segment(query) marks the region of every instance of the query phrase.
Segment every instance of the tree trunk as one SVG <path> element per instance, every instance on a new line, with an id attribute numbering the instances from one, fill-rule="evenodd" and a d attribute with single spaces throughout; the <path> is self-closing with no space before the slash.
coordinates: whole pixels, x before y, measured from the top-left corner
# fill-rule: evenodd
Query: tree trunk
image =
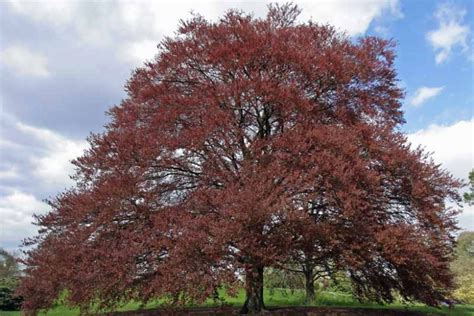
<path id="1" fill-rule="evenodd" d="M 260 313 L 264 309 L 263 288 L 263 267 L 253 267 L 246 269 L 245 281 L 246 299 L 243 306 L 241 310 L 241 314 L 251 314 Z"/>
<path id="2" fill-rule="evenodd" d="M 310 268 L 304 271 L 305 279 L 305 287 L 306 295 L 305 302 L 306 304 L 310 304 L 314 302 L 315 298 L 315 297 L 314 277 L 312 268 Z"/>

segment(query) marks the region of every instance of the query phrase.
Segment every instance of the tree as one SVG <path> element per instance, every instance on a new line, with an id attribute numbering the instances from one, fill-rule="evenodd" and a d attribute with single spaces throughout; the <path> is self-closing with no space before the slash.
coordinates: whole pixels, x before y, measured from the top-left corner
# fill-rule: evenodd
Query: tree
<path id="1" fill-rule="evenodd" d="M 474 169 L 469 172 L 469 192 L 464 193 L 464 201 L 467 203 L 471 205 L 473 205 L 474 201 Z"/>
<path id="2" fill-rule="evenodd" d="M 291 273 L 297 273 L 303 276 L 304 280 L 304 287 L 306 295 L 305 301 L 308 305 L 316 299 L 315 282 L 322 278 L 332 278 L 335 273 L 337 268 L 335 266 L 336 262 L 328 242 L 330 238 L 332 231 L 324 229 L 324 220 L 312 218 L 310 218 L 299 227 L 295 233 L 296 241 L 291 250 L 290 260 L 286 262 L 281 262 L 281 267 Z M 311 200 L 310 204 L 315 202 Z"/>
<path id="3" fill-rule="evenodd" d="M 17 277 L 19 274 L 19 269 L 17 261 L 15 257 L 7 251 L 3 249 L 0 248 L 0 278 L 10 278 Z"/>
<path id="4" fill-rule="evenodd" d="M 445 200 L 459 201 L 457 181 L 431 161 L 421 149 L 412 150 L 397 127 L 403 120 L 400 103 L 403 94 L 397 85 L 392 42 L 372 37 L 362 38 L 355 42 L 328 26 L 295 23 L 299 10 L 291 5 L 270 6 L 267 18 L 260 19 L 231 10 L 218 22 L 212 23 L 199 16 L 181 24 L 177 35 L 164 40 L 155 59 L 135 71 L 126 88 L 128 97 L 109 111 L 111 121 L 104 132 L 90 137 L 90 149 L 76 161 L 75 186 L 49 202 L 53 211 L 36 219 L 41 233 L 26 244 L 36 246 L 27 252 L 26 268 L 20 291 L 26 299 L 23 309 L 33 311 L 50 306 L 60 293 L 67 289 L 69 303 L 86 308 L 93 302 L 99 307 L 113 307 L 132 298 L 145 302 L 153 297 L 165 297 L 174 303 L 204 300 L 222 286 L 235 291 L 241 275 L 245 276 L 246 300 L 241 312 L 258 312 L 264 309 L 263 278 L 264 267 L 277 267 L 294 259 L 294 254 L 309 245 L 319 265 L 329 262 L 350 274 L 358 297 L 390 301 L 394 292 L 435 305 L 444 299 L 452 285 L 449 263 L 452 253 L 455 212 L 446 207 Z M 305 232 L 310 228 L 326 232 L 314 235 Z"/>
<path id="5" fill-rule="evenodd" d="M 293 294 L 296 290 L 300 290 L 304 288 L 304 281 L 301 274 L 297 274 L 287 270 L 273 268 L 271 267 L 265 269 L 264 274 L 264 287 L 270 291 L 270 295 L 272 295 L 276 289 L 285 291 L 289 290 Z"/>
<path id="6" fill-rule="evenodd" d="M 14 295 L 15 290 L 18 282 L 18 278 L 20 274 L 20 270 L 16 259 L 13 255 L 5 250 L 0 248 L 0 310 L 17 310 L 21 307 L 22 298 Z"/>
<path id="7" fill-rule="evenodd" d="M 456 248 L 456 258 L 451 265 L 456 277 L 456 288 L 454 294 L 455 298 L 463 302 L 472 304 L 474 301 L 474 232 L 463 232 L 458 236 Z"/>

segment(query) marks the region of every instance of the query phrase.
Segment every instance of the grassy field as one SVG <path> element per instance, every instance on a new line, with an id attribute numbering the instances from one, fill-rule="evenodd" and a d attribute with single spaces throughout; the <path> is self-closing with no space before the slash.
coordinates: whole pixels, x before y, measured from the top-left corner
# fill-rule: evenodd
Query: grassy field
<path id="1" fill-rule="evenodd" d="M 474 305 L 459 305 L 451 309 L 445 307 L 441 308 L 436 308 L 430 307 L 420 304 L 409 304 L 395 303 L 387 305 L 382 305 L 371 303 L 360 303 L 352 298 L 352 296 L 344 293 L 324 292 L 320 292 L 316 300 L 312 306 L 331 307 L 366 308 L 389 309 L 397 309 L 423 312 L 442 315 L 459 315 L 461 316 L 474 315 Z M 265 290 L 265 302 L 268 307 L 299 306 L 304 306 L 304 295 L 303 291 L 296 291 L 292 293 L 288 290 L 273 290 L 275 291 Z M 40 315 L 55 316 L 60 316 L 79 315 L 78 309 L 71 309 L 65 306 L 58 306 L 53 309 Z M 240 291 L 236 297 L 222 296 L 226 304 L 233 306 L 242 306 L 244 299 L 244 292 Z M 136 310 L 140 308 L 141 302 L 130 302 L 118 309 L 122 311 L 131 310 Z M 0 311 L 0 316 L 19 316 L 21 312 L 10 312 Z M 210 300 L 198 306 L 216 306 L 218 304 Z M 145 308 L 157 308 L 160 304 L 156 301 L 148 304 Z"/>

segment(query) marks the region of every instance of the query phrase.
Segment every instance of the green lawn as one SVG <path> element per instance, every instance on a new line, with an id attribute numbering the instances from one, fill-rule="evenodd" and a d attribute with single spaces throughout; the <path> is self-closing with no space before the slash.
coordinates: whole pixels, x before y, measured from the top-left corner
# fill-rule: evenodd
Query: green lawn
<path id="1" fill-rule="evenodd" d="M 319 293 L 313 306 L 332 307 L 370 308 L 397 309 L 426 312 L 428 313 L 444 315 L 474 315 L 474 305 L 460 305 L 450 309 L 445 307 L 437 309 L 420 304 L 409 304 L 395 303 L 387 305 L 380 305 L 372 303 L 360 303 L 353 299 L 351 295 L 341 293 L 327 292 L 328 291 Z M 296 291 L 292 293 L 288 290 L 274 290 L 273 292 L 265 289 L 265 302 L 268 307 L 289 306 L 300 306 L 304 305 L 304 291 Z M 58 306 L 46 313 L 40 315 L 57 316 L 79 315 L 78 309 L 70 309 L 64 306 Z M 224 294 L 222 295 L 226 304 L 234 306 L 242 306 L 244 299 L 244 292 L 240 291 L 236 297 L 230 297 Z M 141 302 L 129 302 L 118 310 L 134 310 L 139 309 Z M 8 312 L 0 311 L 0 316 L 19 316 L 21 312 Z M 146 308 L 155 308 L 159 306 L 159 301 L 147 304 Z M 209 300 L 199 306 L 216 306 L 215 302 Z"/>

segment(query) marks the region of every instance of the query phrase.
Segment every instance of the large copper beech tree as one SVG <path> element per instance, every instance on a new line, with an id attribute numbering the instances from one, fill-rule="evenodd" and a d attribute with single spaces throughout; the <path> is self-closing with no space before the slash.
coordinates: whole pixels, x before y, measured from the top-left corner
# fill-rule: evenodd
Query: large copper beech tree
<path id="1" fill-rule="evenodd" d="M 448 268 L 452 253 L 455 212 L 446 206 L 447 200 L 458 201 L 458 182 L 438 166 L 420 149 L 412 149 L 398 127 L 403 121 L 400 101 L 404 94 L 397 85 L 392 42 L 370 36 L 353 41 L 329 26 L 295 23 L 299 10 L 291 5 L 269 7 L 267 18 L 258 19 L 238 11 L 230 11 L 214 24 L 199 16 L 182 23 L 177 34 L 164 40 L 155 59 L 135 71 L 126 86 L 127 98 L 110 110 L 111 120 L 104 132 L 90 137 L 90 149 L 76 161 L 75 186 L 51 200 L 52 211 L 37 218 L 41 233 L 26 243 L 32 246 L 25 261 L 26 268 L 20 291 L 25 298 L 24 309 L 32 312 L 49 306 L 67 289 L 67 299 L 71 305 L 111 307 L 131 299 L 145 301 L 158 297 L 167 297 L 174 302 L 201 301 L 216 294 L 220 287 L 235 291 L 243 279 L 247 298 L 241 312 L 257 312 L 263 309 L 263 271 L 265 267 L 280 267 L 299 258 L 318 274 L 321 267 L 344 272 L 351 278 L 357 297 L 389 302 L 398 291 L 403 297 L 437 305 L 449 295 L 453 280 Z"/>

